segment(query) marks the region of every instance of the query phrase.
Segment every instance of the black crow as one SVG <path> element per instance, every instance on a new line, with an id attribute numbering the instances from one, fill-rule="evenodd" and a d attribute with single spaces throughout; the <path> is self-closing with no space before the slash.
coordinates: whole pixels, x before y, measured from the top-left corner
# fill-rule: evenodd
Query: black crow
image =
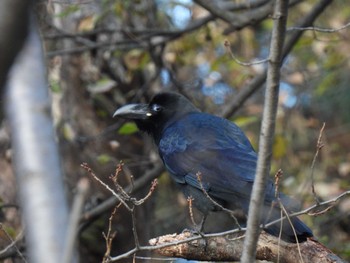
<path id="1" fill-rule="evenodd" d="M 257 155 L 246 136 L 239 127 L 229 120 L 202 112 L 183 96 L 175 93 L 160 93 L 153 98 L 149 104 L 129 104 L 118 109 L 113 116 L 134 120 L 140 130 L 150 134 L 158 148 L 159 154 L 171 176 L 186 196 L 194 199 L 193 203 L 205 216 L 211 211 L 221 210 L 215 203 L 216 201 L 220 206 L 243 210 L 244 214 L 248 214 L 249 203 L 256 170 Z M 282 226 L 282 239 L 289 242 L 296 242 L 297 235 L 299 243 L 313 236 L 312 231 L 301 221 L 297 217 L 290 218 L 296 234 L 296 237 L 293 230 L 288 220 L 284 220 Z M 262 223 L 266 223 L 281 217 L 281 210 L 275 197 L 275 188 L 273 182 L 269 180 L 266 186 Z M 295 201 L 280 193 L 280 200 L 288 212 L 295 211 Z M 280 234 L 281 222 L 265 228 L 266 232 L 276 236 Z M 200 179 L 197 177 L 200 172 Z"/>

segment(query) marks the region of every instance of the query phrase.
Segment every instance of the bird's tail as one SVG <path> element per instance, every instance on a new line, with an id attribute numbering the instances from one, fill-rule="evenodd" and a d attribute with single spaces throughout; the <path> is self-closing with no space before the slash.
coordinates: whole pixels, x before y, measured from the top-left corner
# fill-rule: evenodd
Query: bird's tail
<path id="1" fill-rule="evenodd" d="M 307 225 L 302 222 L 301 220 L 296 217 L 290 217 L 285 215 L 285 213 L 281 213 L 282 209 L 277 204 L 274 208 L 269 208 L 264 209 L 263 216 L 265 220 L 264 224 L 274 221 L 283 217 L 287 217 L 280 221 L 265 228 L 265 231 L 270 234 L 278 237 L 281 236 L 282 240 L 295 243 L 297 242 L 302 242 L 306 241 L 308 237 L 312 237 L 313 236 L 312 232 Z M 283 196 L 282 199 L 282 202 L 284 206 L 284 211 L 290 212 L 291 208 L 288 204 L 290 201 L 289 197 Z M 286 200 L 283 199 L 286 198 Z"/>
<path id="2" fill-rule="evenodd" d="M 290 218 L 290 221 L 286 219 L 285 219 L 279 223 L 266 227 L 265 230 L 268 233 L 277 237 L 279 237 L 281 233 L 281 239 L 285 241 L 294 243 L 298 242 L 302 242 L 306 241 L 308 237 L 312 237 L 313 236 L 312 232 L 301 220 L 296 217 Z M 281 231 L 281 223 L 282 225 L 282 232 L 279 231 Z"/>

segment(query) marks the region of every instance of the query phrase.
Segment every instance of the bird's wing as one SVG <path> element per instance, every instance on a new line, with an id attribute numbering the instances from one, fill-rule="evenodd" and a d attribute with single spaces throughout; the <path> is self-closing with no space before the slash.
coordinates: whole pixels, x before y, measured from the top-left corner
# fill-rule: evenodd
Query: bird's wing
<path id="1" fill-rule="evenodd" d="M 228 195 L 227 199 L 231 199 L 233 195 L 240 198 L 245 197 L 249 198 L 251 191 L 252 184 L 254 180 L 257 156 L 248 140 L 240 129 L 232 123 L 226 120 L 210 115 L 201 113 L 197 113 L 189 116 L 174 123 L 166 129 L 159 144 L 159 151 L 165 165 L 177 183 L 188 184 L 199 189 L 203 187 L 210 193 L 224 197 Z M 198 171 L 202 177 L 199 183 L 197 175 Z"/>

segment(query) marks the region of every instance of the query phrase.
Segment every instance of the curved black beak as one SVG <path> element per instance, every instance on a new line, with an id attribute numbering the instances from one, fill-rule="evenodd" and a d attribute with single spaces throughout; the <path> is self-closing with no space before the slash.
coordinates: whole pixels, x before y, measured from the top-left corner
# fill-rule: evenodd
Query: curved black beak
<path id="1" fill-rule="evenodd" d="M 120 117 L 126 119 L 146 119 L 153 115 L 149 109 L 148 104 L 127 104 L 127 105 L 120 107 L 122 108 L 117 109 L 113 115 L 113 117 Z"/>

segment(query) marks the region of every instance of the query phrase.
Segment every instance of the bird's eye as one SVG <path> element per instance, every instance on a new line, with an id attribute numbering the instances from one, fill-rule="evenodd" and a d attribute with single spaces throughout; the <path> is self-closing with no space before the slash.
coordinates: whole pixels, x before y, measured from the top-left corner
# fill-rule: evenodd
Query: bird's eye
<path id="1" fill-rule="evenodd" d="M 164 108 L 161 108 L 163 107 L 157 104 L 153 104 L 152 107 L 152 111 L 157 112 L 163 111 L 161 110 Z"/>

